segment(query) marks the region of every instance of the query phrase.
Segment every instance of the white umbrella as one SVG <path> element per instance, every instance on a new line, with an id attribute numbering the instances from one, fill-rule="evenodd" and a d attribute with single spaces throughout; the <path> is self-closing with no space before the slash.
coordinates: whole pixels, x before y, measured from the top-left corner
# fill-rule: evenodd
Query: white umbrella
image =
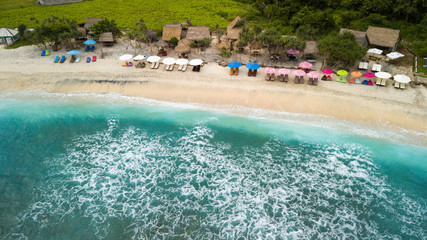
<path id="1" fill-rule="evenodd" d="M 391 74 L 386 72 L 378 72 L 374 74 L 376 75 L 375 76 L 379 78 L 386 79 L 390 78 L 391 76 Z"/>
<path id="2" fill-rule="evenodd" d="M 168 65 L 175 64 L 175 59 L 173 58 L 166 58 L 162 60 L 163 64 Z"/>
<path id="3" fill-rule="evenodd" d="M 386 56 L 392 59 L 396 59 L 404 56 L 404 55 L 398 52 L 392 52 L 386 55 Z"/>
<path id="4" fill-rule="evenodd" d="M 187 63 L 190 62 L 186 59 L 178 59 L 177 61 L 176 59 L 176 64 L 181 65 L 189 64 Z"/>
<path id="5" fill-rule="evenodd" d="M 125 54 L 121 56 L 120 57 L 119 59 L 123 61 L 126 61 L 132 59 L 133 56 L 130 54 Z"/>
<path id="6" fill-rule="evenodd" d="M 400 74 L 399 74 L 397 75 L 396 75 L 393 77 L 395 81 L 402 83 L 409 83 L 411 80 L 408 76 Z"/>
<path id="7" fill-rule="evenodd" d="M 372 48 L 367 51 L 369 53 L 379 54 L 382 54 L 383 50 L 375 48 Z"/>
<path id="8" fill-rule="evenodd" d="M 150 62 L 157 62 L 161 59 L 160 58 L 159 56 L 151 56 L 147 58 L 147 61 Z"/>
<path id="9" fill-rule="evenodd" d="M 197 66 L 202 64 L 204 62 L 200 59 L 194 59 L 190 61 L 189 64 L 193 66 Z"/>
<path id="10" fill-rule="evenodd" d="M 138 55 L 134 57 L 133 60 L 142 60 L 146 59 L 146 56 L 140 55 Z"/>

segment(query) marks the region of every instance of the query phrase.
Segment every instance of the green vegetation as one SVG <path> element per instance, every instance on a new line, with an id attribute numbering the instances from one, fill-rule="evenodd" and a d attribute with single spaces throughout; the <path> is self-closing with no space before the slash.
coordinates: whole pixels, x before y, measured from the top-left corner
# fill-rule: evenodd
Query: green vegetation
<path id="1" fill-rule="evenodd" d="M 121 31 L 120 30 L 115 22 L 115 20 L 111 20 L 105 19 L 106 20 L 102 20 L 92 25 L 89 29 L 94 32 L 94 36 L 99 37 L 102 33 L 107 32 L 113 32 L 111 33 L 115 36 L 119 36 L 121 35 Z M 139 29 L 140 31 L 138 23 L 135 28 L 136 32 L 137 32 Z M 144 22 L 142 22 L 143 25 L 146 29 Z"/>
<path id="2" fill-rule="evenodd" d="M 329 35 L 321 40 L 319 44 L 321 51 L 327 54 L 327 59 L 335 62 L 342 63 L 342 65 L 353 65 L 357 60 L 362 59 L 367 49 L 357 44 L 355 37 L 353 34 L 346 32 L 343 34 Z"/>
<path id="3" fill-rule="evenodd" d="M 210 43 L 211 43 L 211 39 L 209 38 L 203 38 L 202 40 L 198 41 L 193 41 L 190 43 L 190 47 L 193 48 L 204 48 L 209 47 Z"/>
<path id="4" fill-rule="evenodd" d="M 221 51 L 221 55 L 224 57 L 228 58 L 232 56 L 232 52 L 228 50 L 224 47 L 222 47 Z"/>
<path id="5" fill-rule="evenodd" d="M 12 9 L 17 9 L 31 7 L 36 6 L 35 1 L 33 0 L 18 0 L 20 1 L 14 0 L 0 0 L 0 11 Z"/>
<path id="6" fill-rule="evenodd" d="M 71 46 L 71 39 L 78 38 L 81 34 L 77 29 L 78 26 L 76 21 L 65 18 L 60 18 L 53 16 L 44 20 L 43 23 L 36 27 L 29 37 L 28 35 L 27 39 L 31 38 L 37 45 L 43 46 L 46 48 L 49 43 L 53 43 L 54 47 L 59 45 L 62 42 L 66 44 L 67 46 Z"/>

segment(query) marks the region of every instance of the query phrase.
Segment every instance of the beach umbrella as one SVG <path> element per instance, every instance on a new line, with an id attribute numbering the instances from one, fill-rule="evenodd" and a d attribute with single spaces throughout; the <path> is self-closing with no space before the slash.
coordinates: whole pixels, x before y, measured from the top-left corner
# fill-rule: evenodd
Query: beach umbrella
<path id="1" fill-rule="evenodd" d="M 72 50 L 66 53 L 69 55 L 77 55 L 81 53 L 81 52 L 76 50 Z"/>
<path id="2" fill-rule="evenodd" d="M 409 83 L 411 80 L 408 76 L 400 74 L 396 75 L 392 78 L 396 81 L 402 83 Z"/>
<path id="3" fill-rule="evenodd" d="M 246 63 L 246 67 L 251 70 L 255 70 L 260 68 L 260 64 L 253 62 L 251 62 L 247 64 Z"/>
<path id="4" fill-rule="evenodd" d="M 368 73 L 364 73 L 363 75 L 368 78 L 372 78 L 375 77 L 375 74 L 370 72 L 366 72 Z"/>
<path id="5" fill-rule="evenodd" d="M 231 68 L 239 68 L 242 64 L 239 62 L 230 62 L 232 63 L 228 63 L 227 66 Z"/>
<path id="6" fill-rule="evenodd" d="M 277 70 L 276 69 L 272 67 L 267 67 L 269 68 L 265 68 L 264 71 L 264 72 L 268 74 L 272 74 L 276 73 Z"/>
<path id="7" fill-rule="evenodd" d="M 386 56 L 392 59 L 396 59 L 404 56 L 404 55 L 398 52 L 392 52 L 386 55 Z"/>
<path id="8" fill-rule="evenodd" d="M 315 79 L 320 77 L 320 74 L 314 71 L 309 72 L 307 75 L 309 78 L 314 78 Z"/>
<path id="9" fill-rule="evenodd" d="M 286 75 L 290 73 L 290 70 L 285 68 L 281 68 L 283 69 L 279 69 L 277 72 L 277 73 L 282 75 Z"/>
<path id="10" fill-rule="evenodd" d="M 329 69 L 324 69 L 321 71 L 325 74 L 329 74 L 328 75 L 333 73 L 333 70 Z"/>
<path id="11" fill-rule="evenodd" d="M 151 56 L 147 58 L 147 61 L 153 63 L 153 62 L 157 62 L 160 61 L 160 57 L 158 56 Z"/>
<path id="12" fill-rule="evenodd" d="M 287 54 L 294 55 L 298 55 L 300 52 L 299 51 L 294 49 L 291 49 L 287 51 Z"/>
<path id="13" fill-rule="evenodd" d="M 295 70 L 291 73 L 295 76 L 305 76 L 306 74 L 304 71 L 300 70 Z"/>
<path id="14" fill-rule="evenodd" d="M 138 60 L 136 61 L 141 60 L 147 59 L 146 58 L 146 56 L 142 55 L 138 55 L 134 57 L 133 60 Z"/>
<path id="15" fill-rule="evenodd" d="M 310 63 L 306 61 L 302 62 L 299 64 L 299 67 L 306 69 L 309 69 L 313 67 L 313 64 Z"/>
<path id="16" fill-rule="evenodd" d="M 386 79 L 390 78 L 391 76 L 391 74 L 386 72 L 378 72 L 374 74 L 376 75 L 375 76 L 379 78 Z"/>
<path id="17" fill-rule="evenodd" d="M 341 76 L 347 76 L 348 74 L 348 72 L 344 70 L 341 70 L 337 71 L 337 74 Z"/>
<path id="18" fill-rule="evenodd" d="M 176 62 L 176 64 L 181 65 L 189 64 L 187 63 L 190 62 L 186 59 L 178 59 Z"/>
<path id="19" fill-rule="evenodd" d="M 375 48 L 372 48 L 367 51 L 369 53 L 379 54 L 382 54 L 383 50 Z"/>
<path id="20" fill-rule="evenodd" d="M 351 75 L 352 76 L 358 78 L 362 76 L 363 74 L 361 72 L 355 71 L 356 72 L 352 72 Z"/>
<path id="21" fill-rule="evenodd" d="M 173 58 L 166 58 L 164 59 L 163 59 L 162 63 L 166 65 L 170 65 L 175 64 L 175 61 L 177 61 Z"/>
<path id="22" fill-rule="evenodd" d="M 86 45 L 93 45 L 97 43 L 95 42 L 97 41 L 93 40 L 89 39 L 91 40 L 87 40 L 84 42 L 82 42 Z"/>
<path id="23" fill-rule="evenodd" d="M 189 64 L 193 66 L 197 66 L 202 64 L 203 62 L 203 60 L 199 59 L 194 59 L 190 61 Z"/>
<path id="24" fill-rule="evenodd" d="M 131 59 L 134 57 L 130 54 L 125 54 L 121 56 L 120 57 L 119 59 L 123 61 L 126 61 Z"/>

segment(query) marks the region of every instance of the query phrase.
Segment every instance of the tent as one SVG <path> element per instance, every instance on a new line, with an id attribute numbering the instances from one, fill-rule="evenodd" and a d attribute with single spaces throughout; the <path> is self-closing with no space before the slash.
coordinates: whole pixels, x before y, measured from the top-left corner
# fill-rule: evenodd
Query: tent
<path id="1" fill-rule="evenodd" d="M 8 45 L 12 45 L 18 38 L 18 31 L 16 30 L 11 29 L 7 28 L 0 28 L 0 39 L 3 41 L 7 42 Z"/>

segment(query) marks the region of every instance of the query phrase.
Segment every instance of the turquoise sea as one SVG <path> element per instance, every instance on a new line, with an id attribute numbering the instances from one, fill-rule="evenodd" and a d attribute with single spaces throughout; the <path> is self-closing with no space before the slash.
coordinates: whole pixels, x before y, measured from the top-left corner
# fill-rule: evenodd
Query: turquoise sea
<path id="1" fill-rule="evenodd" d="M 218 109 L 200 106 L 165 103 L 110 94 L 100 95 L 88 94 L 0 93 L 0 239 L 266 239 L 427 239 L 427 156 L 426 135 L 390 127 L 386 123 L 374 126 L 358 123 L 345 122 L 321 116 L 281 113 L 239 108 Z"/>

